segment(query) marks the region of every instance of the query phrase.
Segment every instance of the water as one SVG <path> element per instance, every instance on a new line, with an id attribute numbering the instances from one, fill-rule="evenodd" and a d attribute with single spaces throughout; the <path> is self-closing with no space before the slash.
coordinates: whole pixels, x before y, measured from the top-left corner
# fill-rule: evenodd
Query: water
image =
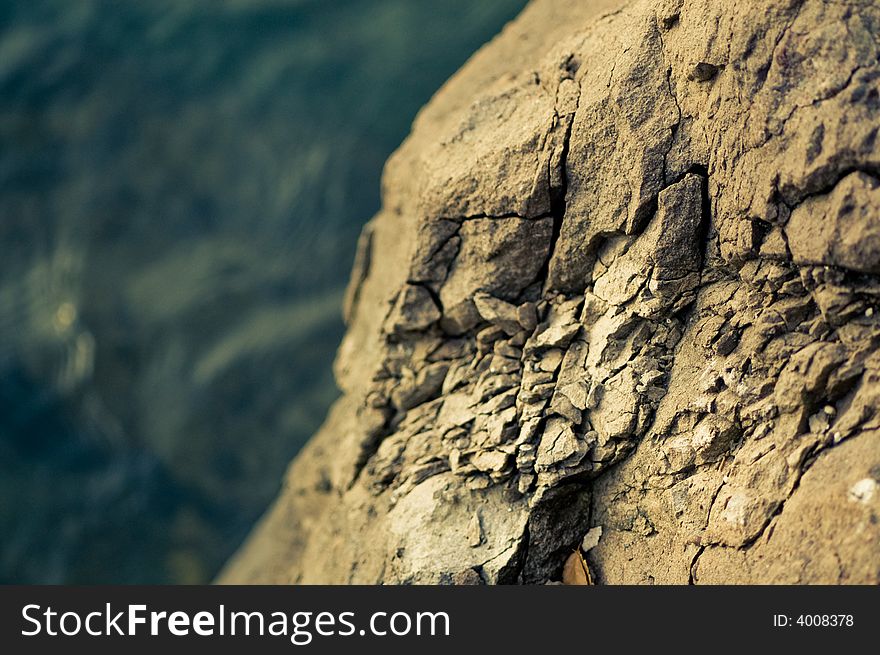
<path id="1" fill-rule="evenodd" d="M 377 208 L 381 164 L 405 135 L 417 110 L 466 58 L 520 10 L 525 0 L 226 0 L 0 0 L 0 442 L 0 583 L 188 583 L 209 581 L 277 491 L 286 464 L 321 421 L 336 394 L 329 366 L 342 332 L 339 306 L 358 230 Z"/>

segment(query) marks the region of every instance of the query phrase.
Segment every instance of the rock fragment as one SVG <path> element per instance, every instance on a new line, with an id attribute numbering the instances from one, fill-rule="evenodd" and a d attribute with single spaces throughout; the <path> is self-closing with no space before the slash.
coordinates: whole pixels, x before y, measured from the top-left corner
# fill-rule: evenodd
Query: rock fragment
<path id="1" fill-rule="evenodd" d="M 491 324 L 499 327 L 510 336 L 517 334 L 522 328 L 519 322 L 517 308 L 511 304 L 487 294 L 477 294 L 474 298 L 474 303 L 482 318 Z"/>
<path id="2" fill-rule="evenodd" d="M 597 526 L 590 529 L 585 535 L 581 544 L 581 550 L 585 553 L 587 553 L 598 545 L 602 535 L 602 526 Z"/>
<path id="3" fill-rule="evenodd" d="M 479 513 L 475 512 L 472 517 L 469 523 L 467 532 L 469 545 L 473 548 L 479 547 L 483 543 L 484 537 L 483 530 L 480 518 Z"/>
<path id="4" fill-rule="evenodd" d="M 404 332 L 424 330 L 441 318 L 440 311 L 428 290 L 422 286 L 407 284 L 400 293 L 386 323 L 386 330 L 390 333 L 398 334 Z"/>
<path id="5" fill-rule="evenodd" d="M 690 74 L 690 78 L 698 82 L 707 82 L 713 80 L 718 74 L 720 69 L 719 66 L 706 62 L 698 62 L 693 68 Z"/>

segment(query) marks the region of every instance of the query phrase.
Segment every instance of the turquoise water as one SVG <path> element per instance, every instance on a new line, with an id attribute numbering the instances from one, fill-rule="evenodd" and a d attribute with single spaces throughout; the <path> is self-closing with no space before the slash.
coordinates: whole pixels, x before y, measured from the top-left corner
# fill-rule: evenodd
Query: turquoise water
<path id="1" fill-rule="evenodd" d="M 204 582 L 215 574 L 278 489 L 286 464 L 321 421 L 335 394 L 329 367 L 342 332 L 339 305 L 359 228 L 378 207 L 380 165 L 406 134 L 413 116 L 440 84 L 524 5 L 523 0 L 1 0 L 0 5 L 0 550 L 0 583 L 121 583 Z"/>

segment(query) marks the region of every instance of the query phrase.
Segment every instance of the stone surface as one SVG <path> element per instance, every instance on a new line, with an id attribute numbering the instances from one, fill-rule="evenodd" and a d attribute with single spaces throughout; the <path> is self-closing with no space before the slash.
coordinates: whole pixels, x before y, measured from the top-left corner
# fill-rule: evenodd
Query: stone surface
<path id="1" fill-rule="evenodd" d="M 439 91 L 385 170 L 383 211 L 369 223 L 346 303 L 349 327 L 335 370 L 345 395 L 292 467 L 283 493 L 220 580 L 228 582 L 431 583 L 541 583 L 561 580 L 563 564 L 579 544 L 590 545 L 590 567 L 598 583 L 880 583 L 880 314 L 880 64 L 877 59 L 880 9 L 875 2 L 647 0 L 626 3 L 538 0 Z"/>

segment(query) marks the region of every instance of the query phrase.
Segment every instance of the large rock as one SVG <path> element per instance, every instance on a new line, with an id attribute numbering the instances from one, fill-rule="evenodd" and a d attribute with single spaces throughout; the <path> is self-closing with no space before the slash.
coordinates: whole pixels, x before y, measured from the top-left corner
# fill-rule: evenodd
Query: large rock
<path id="1" fill-rule="evenodd" d="M 383 211 L 368 224 L 346 304 L 350 325 L 335 368 L 344 396 L 291 469 L 284 492 L 220 579 L 227 582 L 433 583 L 539 583 L 559 579 L 564 560 L 592 528 L 601 527 L 601 540 L 587 555 L 599 583 L 778 582 L 880 582 L 880 199 L 880 63 L 880 7 L 875 2 L 651 0 L 630 3 L 535 0 L 515 23 L 471 60 L 419 115 L 411 135 L 386 166 Z"/>

